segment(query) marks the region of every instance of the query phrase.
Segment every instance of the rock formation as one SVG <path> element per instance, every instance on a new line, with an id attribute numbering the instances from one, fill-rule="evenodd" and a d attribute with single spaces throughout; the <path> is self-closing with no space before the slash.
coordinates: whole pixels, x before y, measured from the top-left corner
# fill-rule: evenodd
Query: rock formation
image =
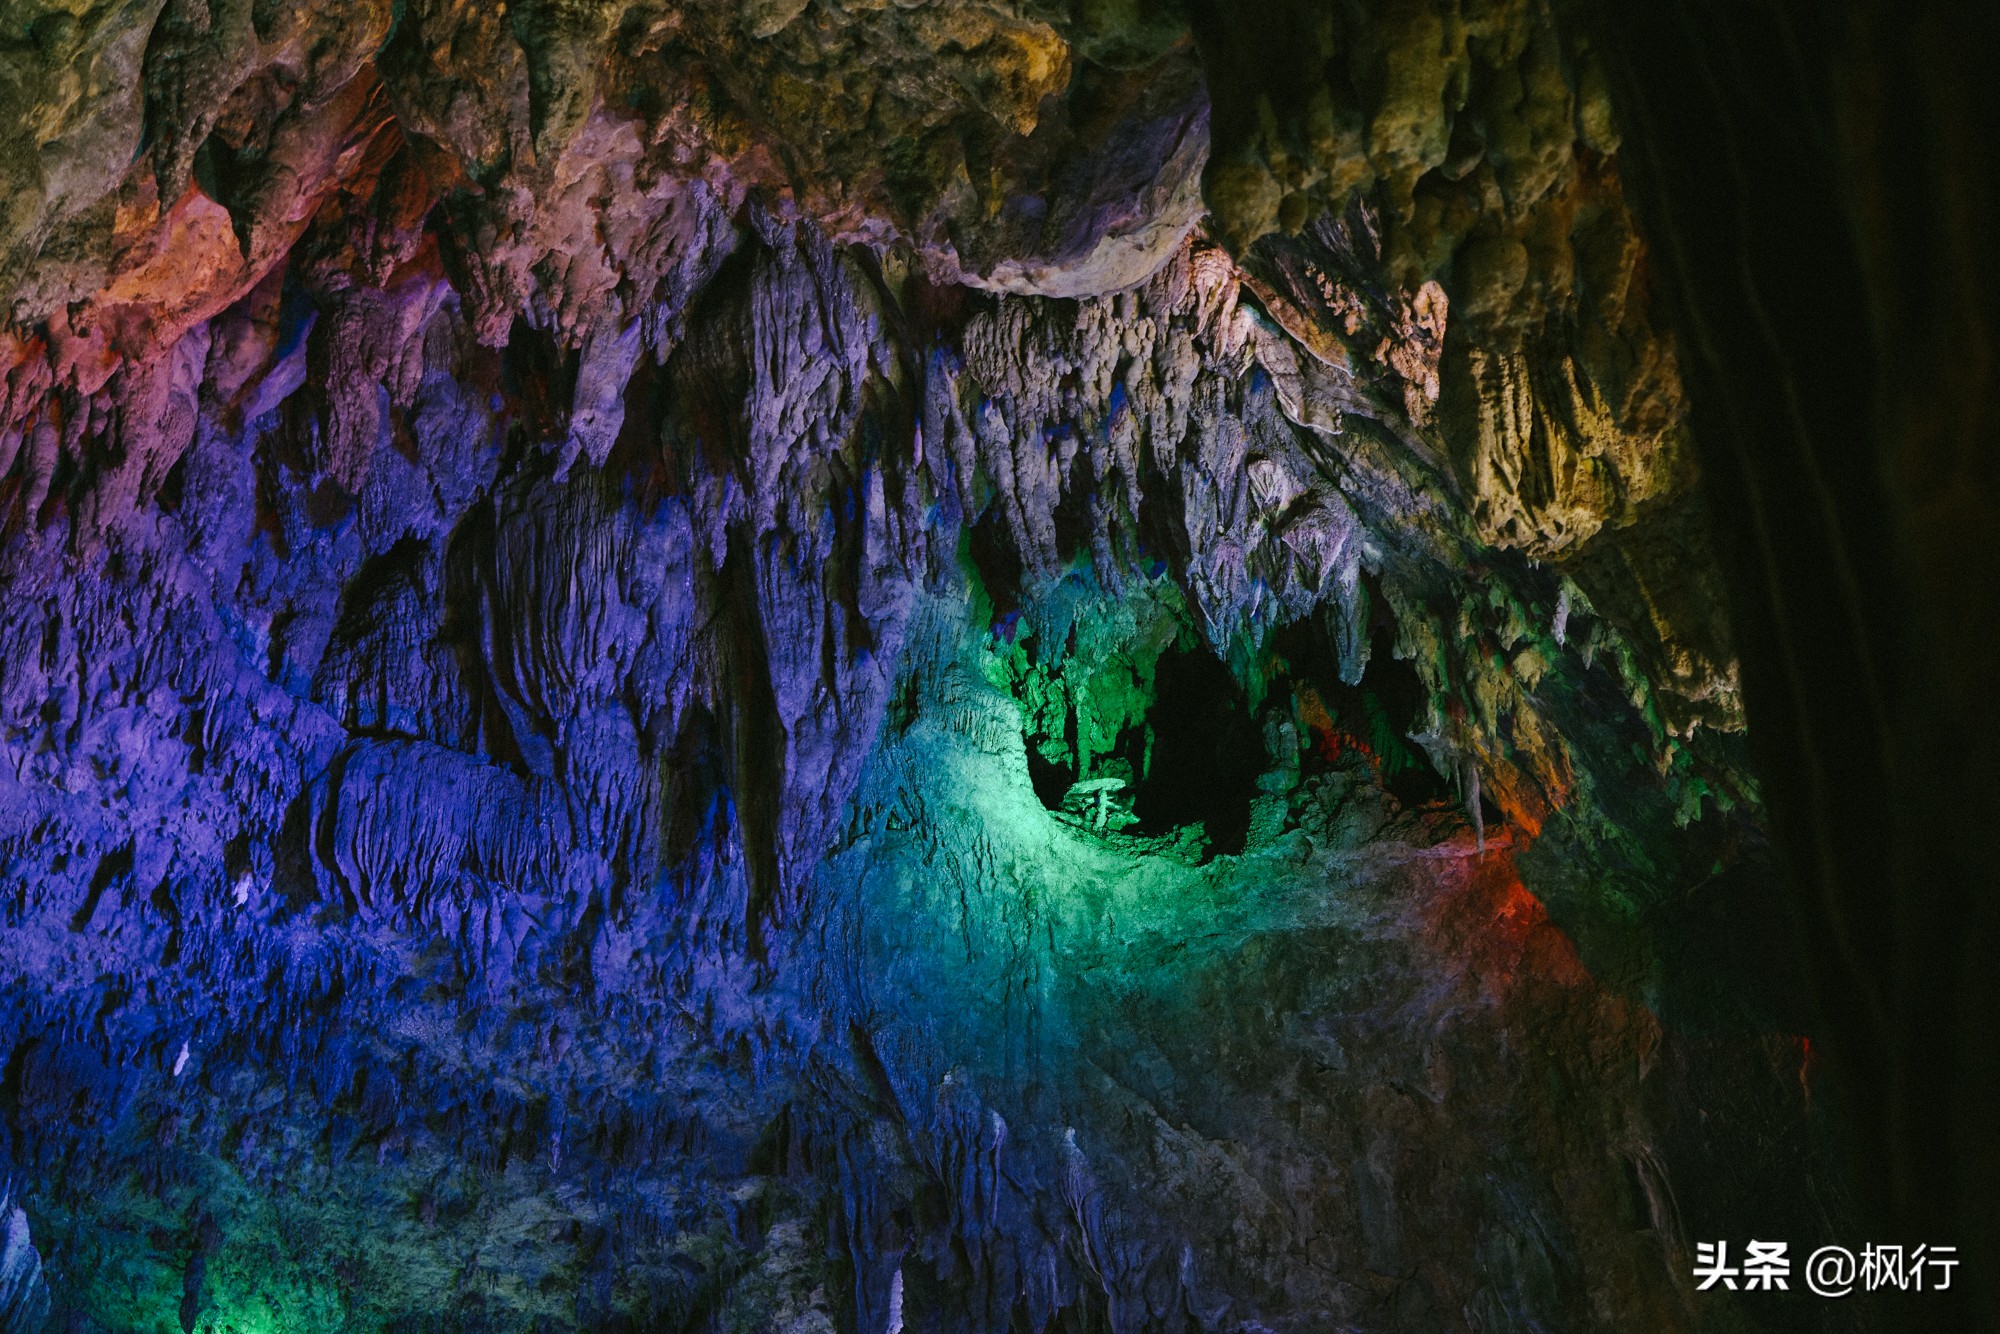
<path id="1" fill-rule="evenodd" d="M 717 0 L 675 7 L 560 0 L 113 3 L 86 10 L 30 0 L 5 37 L 0 424 L 0 1177 L 15 1182 L 0 1303 L 44 1271 L 58 1329 L 1328 1330 L 1794 1328 L 1798 1308 L 1692 1289 L 1692 1243 L 1745 1228 L 1825 1241 L 1846 1218 L 1772 865 L 1678 372 L 1621 174 L 1619 124 L 1588 28 L 1558 4 L 1385 0 L 1247 25 L 1213 5 L 985 0 Z"/>

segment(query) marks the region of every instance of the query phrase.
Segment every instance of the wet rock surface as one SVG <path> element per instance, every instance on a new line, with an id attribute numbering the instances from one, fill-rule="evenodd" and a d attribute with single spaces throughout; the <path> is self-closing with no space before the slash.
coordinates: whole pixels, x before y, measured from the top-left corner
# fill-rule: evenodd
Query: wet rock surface
<path id="1" fill-rule="evenodd" d="M 0 56 L 12 113 L 0 370 L 0 1064 L 8 1208 L 0 1311 L 47 1298 L 65 1329 L 1321 1330 L 1822 1328 L 1841 1313 L 1691 1291 L 1691 1243 L 1743 1225 L 1809 1239 L 1838 1231 L 1804 1011 L 1763 904 L 1772 873 L 1668 345 L 1650 326 L 1645 270 L 1589 54 L 1546 13 L 1386 6 L 1298 39 L 1348 52 L 1340 86 L 1245 111 L 1241 34 L 1145 7 L 910 4 L 223 6 L 170 3 L 30 14 Z"/>

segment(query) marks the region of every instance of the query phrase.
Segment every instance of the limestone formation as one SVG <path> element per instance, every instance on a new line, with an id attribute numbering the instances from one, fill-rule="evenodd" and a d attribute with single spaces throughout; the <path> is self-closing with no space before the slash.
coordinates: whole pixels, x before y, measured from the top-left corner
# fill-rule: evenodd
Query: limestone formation
<path id="1" fill-rule="evenodd" d="M 1685 1282 L 1690 1247 L 1745 1197 L 1832 1198 L 1786 980 L 1703 972 L 1698 892 L 1766 893 L 1771 871 L 1675 371 L 1624 192 L 1602 71 L 1558 5 L 1411 0 L 1235 16 L 1138 0 L 703 0 L 690 4 L 21 0 L 0 43 L 0 266 L 10 297 L 0 335 L 0 1172 L 24 1204 L 0 1261 L 0 1328 L 44 1262 L 62 1329 L 1328 1330 L 1708 1327 L 1736 1311 Z"/>

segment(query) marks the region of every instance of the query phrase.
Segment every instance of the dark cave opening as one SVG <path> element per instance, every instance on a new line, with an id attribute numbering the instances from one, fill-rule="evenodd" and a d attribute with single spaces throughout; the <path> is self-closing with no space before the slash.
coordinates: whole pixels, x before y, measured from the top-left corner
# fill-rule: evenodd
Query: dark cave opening
<path id="1" fill-rule="evenodd" d="M 1155 664 L 1152 696 L 1143 716 L 1124 728 L 1114 749 L 1093 766 L 1093 775 L 1112 781 L 1120 807 L 1129 803 L 1130 816 L 1120 828 L 1142 837 L 1158 837 L 1196 824 L 1204 827 L 1211 853 L 1233 855 L 1245 850 L 1257 780 L 1267 764 L 1261 730 L 1245 690 L 1223 662 L 1203 644 L 1168 649 Z M 1031 726 L 1024 735 L 1027 770 L 1036 797 L 1047 810 L 1077 811 L 1076 706 L 1070 704 L 1062 735 L 1039 735 Z"/>
<path id="2" fill-rule="evenodd" d="M 1457 785 L 1440 773 L 1410 737 L 1426 721 L 1429 693 L 1412 663 L 1394 656 L 1395 624 L 1384 599 L 1370 595 L 1369 656 L 1360 683 L 1351 685 L 1340 678 L 1337 638 L 1322 616 L 1309 617 L 1280 628 L 1270 643 L 1276 671 L 1290 678 L 1295 691 L 1304 686 L 1324 708 L 1331 730 L 1307 738 L 1306 769 L 1324 768 L 1346 746 L 1357 746 L 1376 763 L 1384 788 L 1407 808 L 1460 800 Z M 1490 802 L 1482 799 L 1482 817 L 1492 826 L 1504 818 Z"/>
<path id="3" fill-rule="evenodd" d="M 976 593 L 986 599 L 989 628 L 997 629 L 1019 613 L 1022 603 L 1023 563 L 1003 513 L 994 504 L 964 530 L 961 560 L 972 576 Z"/>
<path id="4" fill-rule="evenodd" d="M 1060 495 L 1051 515 L 1055 533 L 1057 554 L 1060 561 L 1069 562 L 1091 550 L 1093 493 L 1087 482 L 1089 471 L 1086 466 L 1080 469 L 1071 469 L 1064 480 Z M 1054 446 L 1070 434 L 1066 429 L 1047 438 L 1047 443 Z"/>
<path id="5" fill-rule="evenodd" d="M 1196 822 L 1205 826 L 1212 851 L 1226 856 L 1242 852 L 1246 843 L 1257 779 L 1264 766 L 1264 745 L 1244 690 L 1223 662 L 1204 646 L 1169 649 L 1156 663 L 1154 699 L 1139 734 L 1151 736 L 1149 752 L 1141 756 L 1133 797 L 1138 832 L 1152 837 Z"/>
<path id="6" fill-rule="evenodd" d="M 1062 810 L 1067 794 L 1076 781 L 1075 765 L 1050 760 L 1031 735 L 1026 738 L 1027 764 L 1031 783 L 1038 799 L 1049 810 Z"/>
<path id="7" fill-rule="evenodd" d="M 1481 825 L 1484 830 L 1491 830 L 1505 824 L 1505 815 L 1489 796 L 1482 792 L 1479 799 Z"/>
<path id="8" fill-rule="evenodd" d="M 1196 824 L 1204 827 L 1212 854 L 1235 855 L 1245 850 L 1259 778 L 1269 765 L 1262 724 L 1243 683 L 1204 643 L 1168 648 L 1154 667 L 1153 693 L 1143 718 L 1124 729 L 1114 750 L 1094 770 L 1109 778 L 1124 774 L 1131 780 L 1113 803 L 1130 805 L 1126 831 L 1150 839 Z M 1406 808 L 1464 805 L 1458 776 L 1441 774 L 1411 736 L 1426 724 L 1430 694 L 1413 665 L 1394 656 L 1395 623 L 1384 602 L 1376 597 L 1369 627 L 1370 657 L 1359 685 L 1341 680 L 1337 630 L 1320 617 L 1285 625 L 1269 641 L 1271 683 L 1279 693 L 1264 709 L 1280 708 L 1288 690 L 1303 715 L 1301 768 L 1308 773 L 1326 771 L 1351 751 L 1367 756 L 1384 790 Z M 1077 811 L 1076 718 L 1072 704 L 1061 737 L 1029 731 L 1024 737 L 1029 778 L 1039 802 L 1050 811 Z M 1010 593 L 1019 562 L 999 525 L 983 523 L 968 534 L 967 558 L 982 575 L 996 633 L 1003 633 L 1019 611 Z M 1479 813 L 1488 829 L 1505 823 L 1501 810 L 1482 794 Z"/>

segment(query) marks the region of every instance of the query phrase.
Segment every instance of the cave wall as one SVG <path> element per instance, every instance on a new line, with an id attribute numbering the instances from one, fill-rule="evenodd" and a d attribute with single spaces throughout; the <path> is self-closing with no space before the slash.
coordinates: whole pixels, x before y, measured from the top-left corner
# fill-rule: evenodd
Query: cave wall
<path id="1" fill-rule="evenodd" d="M 1691 1291 L 1691 1245 L 1740 1223 L 1831 1236 L 1845 1217 L 1801 987 L 1792 973 L 1676 366 L 1619 172 L 1620 143 L 1585 30 L 1535 6 L 1390 5 L 1252 32 L 1199 8 L 910 4 L 265 6 L 171 2 L 32 13 L 6 47 L 8 315 L 0 336 L 0 741 L 5 1163 L 32 1247 L 7 1269 L 69 1329 L 457 1328 L 1020 1329 L 1849 1328 L 1846 1311 Z"/>

